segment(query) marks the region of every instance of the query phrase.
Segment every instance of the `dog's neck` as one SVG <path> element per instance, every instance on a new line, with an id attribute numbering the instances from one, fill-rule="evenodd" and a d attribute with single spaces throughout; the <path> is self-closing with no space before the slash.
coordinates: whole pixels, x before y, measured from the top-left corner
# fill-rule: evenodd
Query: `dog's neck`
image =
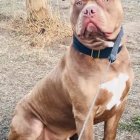
<path id="1" fill-rule="evenodd" d="M 122 27 L 121 26 L 115 30 L 110 37 L 105 37 L 107 36 L 103 35 L 102 36 L 98 34 L 92 35 L 92 36 L 87 38 L 85 34 L 85 36 L 77 36 L 77 35 L 73 29 L 73 32 L 74 36 L 79 40 L 79 42 L 88 48 L 94 50 L 98 50 L 96 51 L 101 50 L 102 50 L 109 47 L 113 47 L 116 40 L 118 36 L 122 30 Z M 122 43 L 118 44 L 121 45 L 121 44 Z"/>
<path id="2" fill-rule="evenodd" d="M 98 58 L 102 59 L 105 58 L 112 62 L 114 62 L 116 59 L 117 55 L 121 50 L 122 47 L 121 46 L 122 39 L 124 32 L 123 34 L 123 29 L 121 26 L 121 29 L 114 42 L 112 42 L 112 45 L 114 46 L 108 46 L 103 49 L 99 50 L 96 50 L 88 48 L 88 47 L 81 43 L 79 39 L 74 35 L 73 38 L 73 45 L 72 45 L 75 49 L 81 53 L 86 54 L 84 55 L 88 55 L 94 58 Z M 96 42 L 95 43 L 96 45 Z"/>
<path id="3" fill-rule="evenodd" d="M 82 37 L 82 39 L 75 34 L 74 35 L 80 43 L 84 45 L 85 46 L 90 49 L 96 50 L 99 51 L 97 50 L 102 50 L 108 47 L 109 47 L 109 48 L 114 46 L 114 43 L 115 39 L 113 40 L 108 40 L 102 39 L 97 37 L 92 39 L 85 39 L 87 38 L 83 39 Z"/>

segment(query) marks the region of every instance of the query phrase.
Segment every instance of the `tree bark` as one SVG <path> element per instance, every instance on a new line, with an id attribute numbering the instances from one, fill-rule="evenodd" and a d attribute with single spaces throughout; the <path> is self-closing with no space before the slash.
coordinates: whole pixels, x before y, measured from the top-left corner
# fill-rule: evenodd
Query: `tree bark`
<path id="1" fill-rule="evenodd" d="M 48 11 L 46 10 L 48 10 L 47 7 L 47 0 L 26 0 L 26 4 L 27 12 L 28 19 L 37 20 L 38 21 L 39 20 L 43 20 L 47 18 Z"/>

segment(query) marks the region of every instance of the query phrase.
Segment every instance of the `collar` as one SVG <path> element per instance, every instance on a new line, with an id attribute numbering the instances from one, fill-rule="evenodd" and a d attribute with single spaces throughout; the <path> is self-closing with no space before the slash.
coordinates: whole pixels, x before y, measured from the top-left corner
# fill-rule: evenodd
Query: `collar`
<path id="1" fill-rule="evenodd" d="M 73 47 L 77 50 L 82 53 L 90 56 L 94 58 L 99 58 L 103 59 L 104 58 L 108 58 L 108 60 L 112 63 L 116 60 L 117 56 L 117 54 L 121 51 L 122 47 L 123 46 L 120 46 L 121 41 L 124 34 L 123 27 L 121 27 L 121 29 L 115 41 L 114 40 L 114 44 L 112 41 L 113 47 L 110 46 L 102 50 L 94 50 L 89 48 L 84 45 L 74 36 L 73 37 Z"/>

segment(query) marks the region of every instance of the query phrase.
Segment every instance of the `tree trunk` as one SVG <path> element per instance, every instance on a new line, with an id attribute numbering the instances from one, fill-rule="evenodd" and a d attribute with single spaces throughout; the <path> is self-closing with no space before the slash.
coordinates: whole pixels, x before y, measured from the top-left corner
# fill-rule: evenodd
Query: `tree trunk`
<path id="1" fill-rule="evenodd" d="M 27 12 L 28 19 L 37 20 L 38 21 L 39 20 L 43 20 L 47 18 L 47 13 L 48 13 L 47 9 L 48 11 L 47 6 L 47 0 L 26 0 L 26 4 Z"/>

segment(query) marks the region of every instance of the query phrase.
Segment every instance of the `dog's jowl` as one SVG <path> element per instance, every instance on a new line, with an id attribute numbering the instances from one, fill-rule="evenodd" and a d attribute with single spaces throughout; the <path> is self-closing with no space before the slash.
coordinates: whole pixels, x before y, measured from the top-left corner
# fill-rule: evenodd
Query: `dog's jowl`
<path id="1" fill-rule="evenodd" d="M 92 111 L 89 116 L 87 123 L 81 136 L 80 140 L 94 140 L 94 128 L 93 124 L 104 122 L 104 133 L 103 140 L 115 140 L 118 123 L 125 107 L 129 90 L 131 87 L 133 79 L 133 72 L 131 67 L 129 54 L 124 44 L 124 37 L 122 24 L 123 16 L 123 11 L 121 3 L 121 0 L 71 0 L 71 16 L 70 18 L 73 31 L 73 40 L 71 45 L 66 53 L 52 72 L 37 83 L 30 93 L 20 100 L 16 107 L 13 119 L 12 120 L 8 140 L 60 140 L 77 139 L 77 135 L 79 136 L 93 100 L 95 99 L 95 102 Z"/>

